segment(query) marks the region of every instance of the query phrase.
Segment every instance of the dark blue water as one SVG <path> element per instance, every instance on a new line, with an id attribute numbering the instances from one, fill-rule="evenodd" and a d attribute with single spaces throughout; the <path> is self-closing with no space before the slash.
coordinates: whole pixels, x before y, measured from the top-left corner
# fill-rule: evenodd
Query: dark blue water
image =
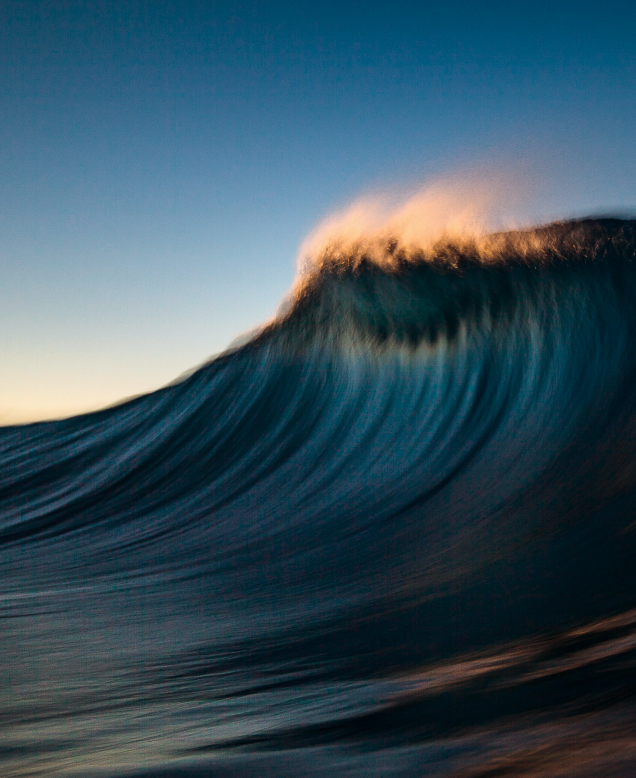
<path id="1" fill-rule="evenodd" d="M 432 252 L 407 251 L 389 240 L 381 265 L 362 249 L 347 258 L 330 249 L 298 287 L 283 313 L 247 343 L 209 363 L 180 383 L 92 415 L 0 429 L 0 773 L 4 776 L 445 776 L 636 775 L 636 222 L 598 219 L 491 237 L 487 241 L 439 244 Z"/>

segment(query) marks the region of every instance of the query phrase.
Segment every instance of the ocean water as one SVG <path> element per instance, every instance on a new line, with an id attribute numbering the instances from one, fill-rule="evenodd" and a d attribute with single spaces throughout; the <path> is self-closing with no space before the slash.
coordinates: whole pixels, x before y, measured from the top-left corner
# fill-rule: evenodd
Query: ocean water
<path id="1" fill-rule="evenodd" d="M 601 219 L 556 224 L 535 230 L 443 241 L 421 250 L 392 239 L 326 246 L 278 316 L 250 339 L 173 385 L 100 412 L 59 421 L 0 428 L 0 775 L 5 776 L 101 776 L 106 778 L 284 776 L 635 776 L 636 767 L 636 221 Z"/>

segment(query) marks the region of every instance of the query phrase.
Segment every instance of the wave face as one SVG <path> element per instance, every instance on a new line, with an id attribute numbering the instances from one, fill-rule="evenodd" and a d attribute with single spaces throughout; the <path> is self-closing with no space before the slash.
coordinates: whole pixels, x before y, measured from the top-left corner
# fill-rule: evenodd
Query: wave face
<path id="1" fill-rule="evenodd" d="M 601 219 L 557 224 L 531 231 L 438 240 L 425 248 L 406 245 L 388 235 L 326 245 L 297 285 L 283 312 L 247 343 L 219 357 L 179 383 L 96 414 L 0 429 L 0 649 L 2 673 L 2 775 L 203 776 L 434 775 L 469 776 L 635 775 L 636 759 L 636 221 Z"/>

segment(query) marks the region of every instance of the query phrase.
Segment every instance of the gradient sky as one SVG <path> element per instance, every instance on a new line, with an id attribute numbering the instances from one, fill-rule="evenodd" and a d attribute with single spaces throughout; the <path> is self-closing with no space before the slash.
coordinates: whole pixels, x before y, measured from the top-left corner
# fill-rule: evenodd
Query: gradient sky
<path id="1" fill-rule="evenodd" d="M 0 423 L 80 412 L 162 385 L 226 347 L 234 337 L 272 315 L 294 278 L 297 246 L 321 218 L 367 191 L 414 185 L 465 169 L 505 170 L 527 187 L 516 209 L 521 220 L 538 220 L 596 212 L 632 212 L 636 202 L 636 11 L 633 3 L 427 3 L 147 2 L 4 1 L 0 6 L 0 370 Z"/>

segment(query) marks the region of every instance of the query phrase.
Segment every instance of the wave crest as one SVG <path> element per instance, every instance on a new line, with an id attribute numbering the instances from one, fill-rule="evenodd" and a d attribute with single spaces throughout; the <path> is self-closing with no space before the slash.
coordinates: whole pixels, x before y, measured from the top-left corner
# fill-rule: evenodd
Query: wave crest
<path id="1" fill-rule="evenodd" d="M 452 340 L 461 331 L 478 325 L 509 326 L 516 316 L 545 318 L 555 306 L 556 298 L 569 299 L 571 304 L 585 307 L 592 297 L 604 294 L 610 306 L 636 283 L 633 270 L 636 222 L 610 218 L 558 222 L 538 228 L 485 233 L 460 216 L 452 223 L 418 231 L 408 219 L 418 211 L 413 203 L 406 210 L 375 224 L 363 207 L 330 224 L 305 245 L 306 258 L 291 295 L 279 318 L 265 331 L 281 333 L 289 346 L 319 341 L 341 342 L 347 345 L 393 342 L 417 347 L 423 342 L 434 343 L 441 337 Z"/>

